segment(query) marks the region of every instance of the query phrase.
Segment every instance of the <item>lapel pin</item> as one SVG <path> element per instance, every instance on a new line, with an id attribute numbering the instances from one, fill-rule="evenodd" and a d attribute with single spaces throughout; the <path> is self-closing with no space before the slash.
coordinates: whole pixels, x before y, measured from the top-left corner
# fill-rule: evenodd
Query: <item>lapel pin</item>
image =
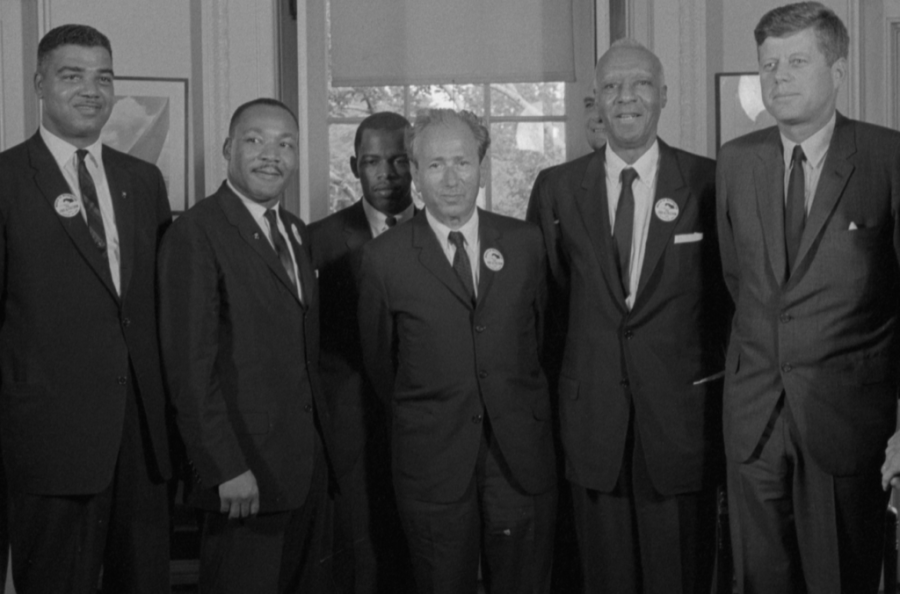
<path id="1" fill-rule="evenodd" d="M 675 201 L 669 198 L 662 198 L 657 201 L 654 208 L 657 218 L 664 222 L 672 222 L 679 216 L 679 208 Z"/>
<path id="2" fill-rule="evenodd" d="M 70 193 L 65 193 L 60 195 L 55 199 L 54 208 L 59 215 L 66 218 L 71 218 L 75 216 L 80 212 L 81 206 L 76 196 Z"/>
<path id="3" fill-rule="evenodd" d="M 256 240 L 259 240 L 260 236 L 258 232 L 256 232 L 253 234 L 253 238 Z"/>
<path id="4" fill-rule="evenodd" d="M 294 235 L 294 237 L 297 243 L 302 246 L 303 244 L 298 228 L 297 228 L 296 224 L 292 224 L 292 231 Z"/>
<path id="5" fill-rule="evenodd" d="M 486 267 L 492 271 L 496 272 L 502 269 L 504 265 L 504 257 L 496 248 L 489 248 L 484 252 L 483 259 Z"/>
<path id="6" fill-rule="evenodd" d="M 127 198 L 127 192 L 123 191 L 122 193 L 121 191 L 121 196 L 123 199 Z"/>

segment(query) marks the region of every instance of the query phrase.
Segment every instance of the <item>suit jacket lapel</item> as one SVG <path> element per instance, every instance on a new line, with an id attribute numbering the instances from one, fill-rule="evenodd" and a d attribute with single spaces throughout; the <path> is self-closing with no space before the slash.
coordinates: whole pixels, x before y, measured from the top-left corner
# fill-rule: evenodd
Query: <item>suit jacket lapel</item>
<path id="1" fill-rule="evenodd" d="M 622 311 L 626 310 L 625 297 L 614 256 L 608 201 L 606 190 L 605 150 L 597 151 L 587 166 L 581 188 L 576 192 L 575 201 L 587 234 L 593 246 L 593 252 L 598 261 L 599 268 L 616 302 Z"/>
<path id="2" fill-rule="evenodd" d="M 103 161 L 116 221 L 116 228 L 119 242 L 120 276 L 120 295 L 125 296 L 132 273 L 134 262 L 134 235 L 135 221 L 134 200 L 129 181 L 130 177 L 124 164 L 119 162 L 117 156 L 110 151 L 103 150 Z"/>
<path id="3" fill-rule="evenodd" d="M 783 149 L 778 129 L 773 127 L 767 140 L 757 149 L 754 167 L 754 178 L 756 182 L 757 205 L 770 262 L 774 276 L 780 284 L 785 280 L 786 260 L 784 232 L 784 172 Z"/>
<path id="4" fill-rule="evenodd" d="M 71 217 L 64 217 L 56 211 L 56 200 L 60 195 L 73 193 L 55 160 L 37 132 L 29 141 L 29 157 L 33 171 L 34 182 L 49 205 L 55 217 L 63 227 L 82 256 L 94 271 L 116 301 L 120 298 L 113 284 L 108 261 L 101 255 L 91 237 L 86 224 L 80 212 Z"/>
<path id="5" fill-rule="evenodd" d="M 347 248 L 351 251 L 358 249 L 368 241 L 372 239 L 372 233 L 362 203 L 363 197 L 347 209 L 347 216 L 343 230 Z"/>
<path id="6" fill-rule="evenodd" d="M 288 288 L 295 299 L 301 305 L 297 291 L 287 274 L 269 240 L 238 197 L 232 191 L 224 182 L 219 192 L 222 196 L 220 204 L 229 222 L 237 228 L 241 237 L 260 257 L 278 279 Z"/>
<path id="7" fill-rule="evenodd" d="M 415 217 L 408 223 L 412 226 L 413 240 L 413 246 L 419 250 L 419 260 L 424 267 L 439 280 L 462 302 L 469 308 L 473 307 L 471 300 L 448 260 L 438 240 L 430 226 L 425 215 Z"/>
<path id="8" fill-rule="evenodd" d="M 473 268 L 479 266 L 479 276 L 477 302 L 477 306 L 480 306 L 485 300 L 493 284 L 494 278 L 499 271 L 494 271 L 483 264 L 483 254 L 489 249 L 496 249 L 505 259 L 506 255 L 500 248 L 501 233 L 493 224 L 490 213 L 483 211 L 479 212 L 479 232 L 480 252 L 478 260 L 472 263 Z"/>
<path id="9" fill-rule="evenodd" d="M 645 247 L 645 253 L 642 265 L 637 293 L 633 312 L 643 300 L 642 292 L 654 270 L 658 264 L 665 249 L 669 244 L 678 219 L 666 222 L 655 216 L 655 203 L 662 198 L 667 198 L 672 200 L 677 204 L 679 216 L 685 212 L 686 204 L 689 194 L 678 166 L 674 151 L 659 139 L 659 161 L 655 195 L 651 206 L 650 221 Z"/>
<path id="10" fill-rule="evenodd" d="M 299 278 L 299 282 L 303 293 L 302 304 L 307 308 L 311 307 L 316 298 L 316 279 L 308 253 L 301 241 L 299 228 L 293 220 L 293 216 L 280 207 L 280 215 L 288 232 L 288 240 L 292 247 L 296 261 Z"/>
<path id="11" fill-rule="evenodd" d="M 821 232 L 834 209 L 854 168 L 849 159 L 856 151 L 856 144 L 853 129 L 844 117 L 837 113 L 835 128 L 817 185 L 815 194 L 805 226 L 794 268 L 796 270 L 808 254 L 812 245 Z"/>

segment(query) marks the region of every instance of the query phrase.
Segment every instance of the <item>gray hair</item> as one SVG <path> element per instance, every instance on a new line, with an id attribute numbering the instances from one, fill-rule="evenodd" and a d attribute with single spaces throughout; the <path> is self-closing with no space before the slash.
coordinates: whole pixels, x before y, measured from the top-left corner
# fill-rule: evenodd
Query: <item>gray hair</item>
<path id="1" fill-rule="evenodd" d="M 473 134 L 478 144 L 479 163 L 483 160 L 490 145 L 490 136 L 488 128 L 484 125 L 479 117 L 467 110 L 458 111 L 450 109 L 435 108 L 423 110 L 417 113 L 414 125 L 406 130 L 406 145 L 412 161 L 417 164 L 416 140 L 429 128 L 441 125 L 448 125 L 454 122 L 461 122 L 467 125 Z"/>
<path id="2" fill-rule="evenodd" d="M 660 86 L 665 86 L 665 75 L 663 66 L 658 57 L 644 45 L 635 39 L 626 37 L 619 39 L 612 43 L 606 52 L 599 59 L 596 66 L 597 71 L 608 53 L 615 49 L 633 49 L 640 50 L 646 53 L 651 59 L 655 72 L 659 79 Z"/>

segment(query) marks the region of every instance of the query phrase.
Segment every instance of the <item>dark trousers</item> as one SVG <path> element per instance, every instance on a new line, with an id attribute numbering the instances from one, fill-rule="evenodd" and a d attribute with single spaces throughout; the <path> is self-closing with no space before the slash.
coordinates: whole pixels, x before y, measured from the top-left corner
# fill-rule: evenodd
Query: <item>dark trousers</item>
<path id="1" fill-rule="evenodd" d="M 334 570 L 336 591 L 341 594 L 400 594 L 413 591 L 412 568 L 396 505 L 390 473 L 390 452 L 384 422 L 370 423 L 369 427 L 372 433 L 367 440 L 365 449 L 352 469 L 338 480 L 340 488 L 334 499 L 335 540 L 334 545 Z"/>
<path id="2" fill-rule="evenodd" d="M 284 512 L 264 513 L 242 519 L 229 519 L 226 513 L 201 511 L 201 539 L 199 593 L 204 594 L 275 594 L 295 593 L 326 594 L 332 591 L 330 556 L 332 521 L 332 506 L 328 492 L 328 471 L 323 452 L 319 448 L 309 491 L 305 502 L 300 508 Z"/>
<path id="3" fill-rule="evenodd" d="M 146 593 L 169 594 L 169 510 L 166 484 L 148 471 L 148 462 L 153 456 L 148 450 L 150 441 L 133 389 L 128 392 L 122 441 L 111 485 L 98 494 L 68 497 L 36 495 L 14 490 L 10 492 L 10 536 L 13 560 L 12 566 L 15 589 L 20 594 L 96 594 L 102 569 L 103 592 L 113 594 Z"/>
<path id="4" fill-rule="evenodd" d="M 557 495 L 555 487 L 546 493 L 531 495 L 523 491 L 516 483 L 488 429 L 483 437 L 475 472 L 465 493 L 459 501 L 448 503 L 421 502 L 405 496 L 398 491 L 398 504 L 411 555 L 417 591 L 421 594 L 474 594 L 477 590 L 477 575 L 480 560 L 487 591 L 492 594 L 549 593 L 551 575 Z"/>
<path id="5" fill-rule="evenodd" d="M 880 473 L 877 467 L 867 474 L 857 476 L 835 477 L 819 469 L 798 439 L 790 408 L 783 396 L 756 451 L 744 464 L 728 460 L 728 495 L 733 552 L 739 592 L 764 594 L 843 593 L 864 594 L 878 591 L 884 536 L 884 521 L 888 496 L 880 487 Z"/>
<path id="6" fill-rule="evenodd" d="M 586 592 L 590 594 L 644 594 L 710 593 L 714 563 L 716 506 L 714 485 L 700 492 L 668 496 L 661 495 L 654 488 L 649 476 L 639 436 L 631 421 L 620 475 L 614 491 L 606 493 L 572 484 L 575 518 Z"/>

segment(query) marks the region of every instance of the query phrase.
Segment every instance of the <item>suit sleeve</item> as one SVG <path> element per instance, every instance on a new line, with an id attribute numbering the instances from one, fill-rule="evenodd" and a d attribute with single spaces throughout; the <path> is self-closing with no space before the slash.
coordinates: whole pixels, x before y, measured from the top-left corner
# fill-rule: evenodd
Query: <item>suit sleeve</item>
<path id="1" fill-rule="evenodd" d="M 192 466 L 204 486 L 211 488 L 239 475 L 249 468 L 245 460 L 229 418 L 216 363 L 219 347 L 221 305 L 218 287 L 218 267 L 214 252 L 204 231 L 192 220 L 181 219 L 170 228 L 164 239 L 159 260 L 160 312 L 160 332 L 166 378 L 176 411 L 177 421 Z"/>
<path id="2" fill-rule="evenodd" d="M 727 146 L 722 152 L 717 165 L 716 182 L 716 212 L 720 253 L 724 279 L 725 283 L 734 303 L 738 304 L 738 277 L 739 273 L 730 212 L 728 206 L 728 193 L 727 178 L 730 169 Z"/>
<path id="3" fill-rule="evenodd" d="M 158 245 L 172 221 L 172 216 L 171 209 L 164 180 L 162 175 L 158 168 L 154 167 L 154 175 L 156 187 L 156 197 L 157 227 L 158 231 L 157 236 Z"/>
<path id="4" fill-rule="evenodd" d="M 395 340 L 393 319 L 384 282 L 383 273 L 379 270 L 377 259 L 373 257 L 367 245 L 363 250 L 362 260 L 358 273 L 359 294 L 358 315 L 364 369 L 378 397 L 387 407 L 390 403 L 396 370 L 395 361 Z"/>

